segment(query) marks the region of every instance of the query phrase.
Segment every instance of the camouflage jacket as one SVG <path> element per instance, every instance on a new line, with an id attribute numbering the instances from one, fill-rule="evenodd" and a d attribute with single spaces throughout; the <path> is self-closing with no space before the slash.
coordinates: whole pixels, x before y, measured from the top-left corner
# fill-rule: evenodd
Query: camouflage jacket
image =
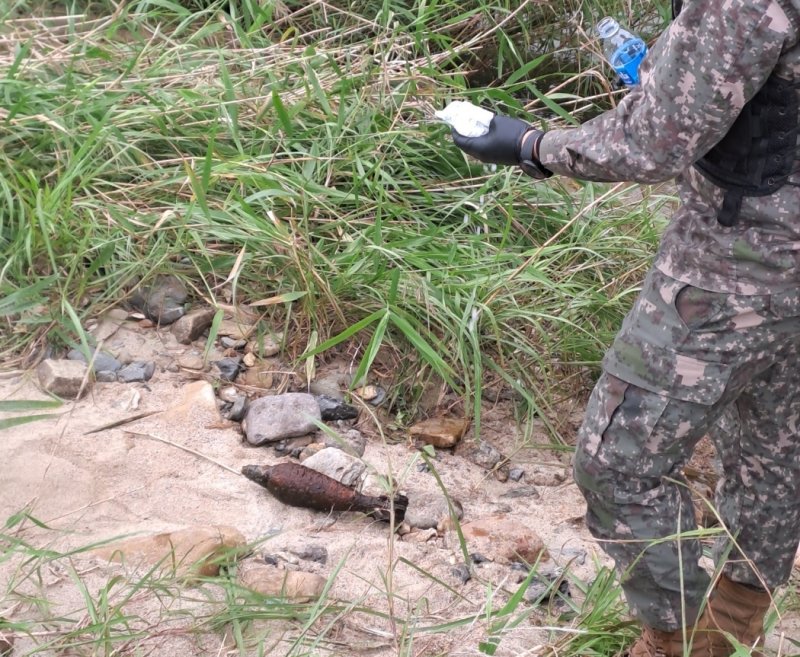
<path id="1" fill-rule="evenodd" d="M 686 0 L 679 16 L 659 38 L 641 65 L 641 85 L 631 90 L 616 107 L 574 129 L 549 131 L 540 146 L 541 163 L 556 173 L 585 180 L 654 183 L 676 178 L 681 203 L 664 234 L 654 265 L 671 278 L 712 291 L 747 295 L 768 294 L 800 285 L 800 185 L 800 172 L 791 176 L 787 184 L 770 196 L 745 198 L 737 223 L 726 229 L 715 219 L 724 193 L 691 166 L 726 134 L 742 108 L 773 72 L 800 83 L 800 0 Z M 800 147 L 793 170 L 800 170 Z"/>

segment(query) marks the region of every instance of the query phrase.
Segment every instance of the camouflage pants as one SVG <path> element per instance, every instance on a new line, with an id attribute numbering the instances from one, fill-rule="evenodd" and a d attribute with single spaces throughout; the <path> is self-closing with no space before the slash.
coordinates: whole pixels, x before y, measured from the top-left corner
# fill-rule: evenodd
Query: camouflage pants
<path id="1" fill-rule="evenodd" d="M 592 393 L 579 437 L 574 469 L 575 478 L 587 501 L 588 527 L 617 564 L 628 603 L 643 623 L 666 631 L 694 622 L 711 579 L 699 564 L 701 545 L 694 535 L 695 521 L 689 490 L 680 472 L 700 438 L 711 432 L 718 446 L 725 472 L 718 488 L 718 508 L 740 551 L 722 537 L 716 555 L 727 557 L 725 572 L 734 581 L 772 589 L 788 580 L 800 535 L 800 289 L 767 296 L 742 296 L 705 291 L 679 282 L 653 269 L 605 359 L 604 371 Z"/>

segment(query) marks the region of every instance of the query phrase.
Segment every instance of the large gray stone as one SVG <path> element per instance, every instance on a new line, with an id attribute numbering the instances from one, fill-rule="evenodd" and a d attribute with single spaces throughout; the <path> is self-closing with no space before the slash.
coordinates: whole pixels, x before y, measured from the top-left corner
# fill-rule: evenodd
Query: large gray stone
<path id="1" fill-rule="evenodd" d="M 348 486 L 354 486 L 367 467 L 361 460 L 334 447 L 326 447 L 304 460 L 303 465 L 335 479 Z"/>
<path id="2" fill-rule="evenodd" d="M 322 421 L 320 410 L 314 396 L 304 393 L 288 393 L 281 395 L 265 396 L 252 401 L 242 424 L 248 442 L 253 445 L 260 445 L 274 442 L 291 437 L 304 435 L 317 429 L 316 422 Z"/>
<path id="3" fill-rule="evenodd" d="M 184 304 L 188 295 L 186 288 L 177 277 L 169 275 L 159 275 L 149 284 L 137 290 L 130 298 L 131 305 L 157 324 L 164 325 L 173 323 L 185 314 Z"/>

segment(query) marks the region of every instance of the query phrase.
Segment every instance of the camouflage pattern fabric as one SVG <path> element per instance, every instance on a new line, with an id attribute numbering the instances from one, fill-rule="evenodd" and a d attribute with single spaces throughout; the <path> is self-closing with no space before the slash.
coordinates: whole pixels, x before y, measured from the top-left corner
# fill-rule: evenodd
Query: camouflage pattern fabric
<path id="1" fill-rule="evenodd" d="M 691 166 L 724 136 L 742 109 L 772 74 L 800 81 L 800 0 L 686 0 L 681 13 L 652 47 L 641 68 L 641 85 L 631 90 L 615 108 L 574 129 L 549 131 L 541 141 L 540 160 L 552 172 L 586 180 L 654 183 L 676 178 L 681 203 L 666 229 L 658 253 L 640 295 L 604 361 L 604 371 L 590 399 L 575 458 L 575 477 L 588 502 L 587 526 L 616 560 L 630 606 L 643 622 L 658 629 L 673 630 L 694 621 L 709 586 L 709 577 L 697 563 L 701 555 L 689 491 L 680 473 L 699 439 L 709 432 L 717 442 L 726 475 L 719 488 L 719 509 L 737 544 L 721 541 L 716 555 L 727 558 L 725 571 L 734 581 L 772 589 L 787 580 L 800 535 L 800 177 L 795 174 L 772 196 L 745 199 L 734 226 L 722 227 L 716 219 L 724 193 Z"/>
<path id="2" fill-rule="evenodd" d="M 654 267 L 679 281 L 709 290 L 747 295 L 764 295 L 797 287 L 800 268 L 800 188 L 800 174 L 789 177 L 789 183 L 771 196 L 745 199 L 738 222 L 730 228 L 720 226 L 716 218 L 724 193 L 691 166 L 725 135 L 746 102 L 751 99 L 773 71 L 788 79 L 800 80 L 800 0 L 726 0 L 718 2 L 687 0 L 679 16 L 654 44 L 641 66 L 641 85 L 626 95 L 617 107 L 574 129 L 549 131 L 540 142 L 541 164 L 556 173 L 587 180 L 655 183 L 675 178 L 682 203 L 666 230 Z"/>
<path id="3" fill-rule="evenodd" d="M 573 475 L 588 502 L 587 525 L 617 563 L 626 597 L 634 613 L 649 626 L 671 631 L 695 620 L 711 580 L 698 563 L 702 549 L 693 534 L 695 523 L 690 491 L 680 472 L 700 438 L 710 431 L 718 446 L 726 476 L 718 491 L 718 509 L 736 542 L 721 540 L 716 553 L 728 559 L 724 570 L 734 581 L 772 589 L 788 579 L 800 537 L 800 366 L 800 287 L 767 295 L 741 295 L 710 291 L 688 285 L 653 268 L 604 361 L 604 371 L 591 396 L 577 446 Z"/>

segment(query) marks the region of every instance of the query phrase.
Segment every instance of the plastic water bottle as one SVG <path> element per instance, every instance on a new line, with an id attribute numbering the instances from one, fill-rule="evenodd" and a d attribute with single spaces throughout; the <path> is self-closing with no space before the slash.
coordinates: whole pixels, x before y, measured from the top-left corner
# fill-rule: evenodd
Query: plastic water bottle
<path id="1" fill-rule="evenodd" d="M 639 84 L 639 66 L 647 51 L 646 45 L 642 39 L 621 26 L 617 20 L 611 17 L 605 17 L 597 25 L 597 32 L 602 41 L 604 56 L 617 73 L 625 85 L 632 86 Z"/>

